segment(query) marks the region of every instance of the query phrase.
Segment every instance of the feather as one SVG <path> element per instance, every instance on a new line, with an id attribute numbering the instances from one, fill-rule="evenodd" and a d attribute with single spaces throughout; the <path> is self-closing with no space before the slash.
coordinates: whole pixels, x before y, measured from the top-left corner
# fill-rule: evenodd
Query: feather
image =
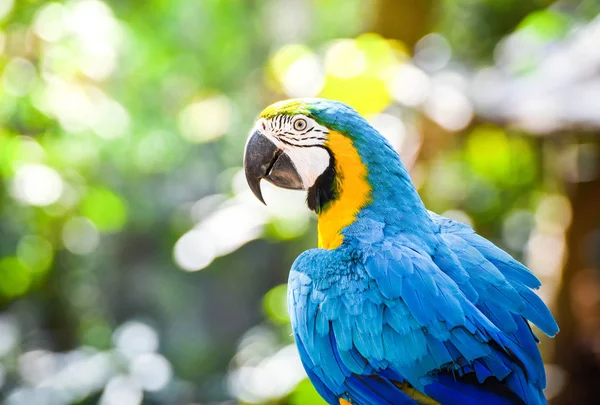
<path id="1" fill-rule="evenodd" d="M 445 405 L 515 405 L 523 402 L 511 392 L 503 391 L 500 389 L 492 390 L 484 386 L 465 382 L 461 379 L 457 379 L 448 373 L 440 373 L 436 381 L 425 388 L 425 393 Z"/>
<path id="2" fill-rule="evenodd" d="M 541 330 L 549 336 L 553 336 L 557 334 L 559 330 L 558 326 L 552 315 L 547 307 L 539 297 L 531 290 L 525 287 L 518 287 L 520 297 L 526 305 L 523 315 L 533 323 L 538 326 Z"/>

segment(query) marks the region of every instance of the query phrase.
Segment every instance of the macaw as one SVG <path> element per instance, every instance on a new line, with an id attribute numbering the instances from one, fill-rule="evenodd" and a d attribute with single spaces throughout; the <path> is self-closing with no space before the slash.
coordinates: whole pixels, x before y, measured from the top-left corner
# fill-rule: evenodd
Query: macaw
<path id="1" fill-rule="evenodd" d="M 264 203 L 260 186 L 261 178 L 283 188 L 307 191 L 307 206 L 318 215 L 318 248 L 305 251 L 294 261 L 289 275 L 288 306 L 295 340 L 306 373 L 318 392 L 330 404 L 393 405 L 504 405 L 515 404 L 538 405 L 547 403 L 543 391 L 546 384 L 544 366 L 529 321 L 550 337 L 558 333 L 558 326 L 546 305 L 532 290 L 541 286 L 531 271 L 466 225 L 428 211 L 421 200 L 399 156 L 386 139 L 352 108 L 340 102 L 322 99 L 294 99 L 276 103 L 266 108 L 259 116 L 247 142 L 244 154 L 245 173 L 250 189 Z"/>

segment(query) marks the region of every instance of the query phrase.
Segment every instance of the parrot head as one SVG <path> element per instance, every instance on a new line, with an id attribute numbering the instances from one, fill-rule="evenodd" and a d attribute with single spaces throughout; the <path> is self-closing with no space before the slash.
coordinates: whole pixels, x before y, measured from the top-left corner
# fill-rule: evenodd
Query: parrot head
<path id="1" fill-rule="evenodd" d="M 354 223 L 358 214 L 378 201 L 391 203 L 398 194 L 412 196 L 414 188 L 397 153 L 384 138 L 363 118 L 352 108 L 340 102 L 323 99 L 293 99 L 276 103 L 266 108 L 258 118 L 246 145 L 244 160 L 245 174 L 250 188 L 257 198 L 264 203 L 260 185 L 262 178 L 283 189 L 307 190 L 307 206 L 318 214 L 319 246 L 335 248 L 343 242 L 343 229 Z"/>
<path id="2" fill-rule="evenodd" d="M 330 129 L 316 121 L 309 108 L 309 101 L 291 100 L 272 105 L 263 111 L 256 122 L 246 146 L 244 163 L 247 180 L 251 189 L 258 199 L 265 204 L 260 187 L 260 181 L 264 179 L 279 187 L 300 190 L 309 190 L 317 184 L 317 180 L 323 176 L 332 176 L 334 169 L 332 152 L 326 145 Z"/>

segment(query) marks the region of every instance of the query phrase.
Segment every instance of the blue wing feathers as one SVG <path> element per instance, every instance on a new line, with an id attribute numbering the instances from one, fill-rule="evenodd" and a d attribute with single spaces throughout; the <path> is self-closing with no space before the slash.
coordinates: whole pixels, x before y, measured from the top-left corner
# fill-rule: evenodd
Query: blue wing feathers
<path id="1" fill-rule="evenodd" d="M 318 249 L 305 252 L 297 259 L 290 274 L 289 303 L 295 337 L 302 347 L 300 354 L 311 379 L 319 382 L 317 388 L 330 403 L 337 404 L 340 397 L 351 398 L 356 404 L 416 404 L 393 381 L 405 381 L 443 404 L 485 404 L 498 405 L 520 403 L 538 405 L 546 404 L 542 391 L 545 385 L 545 376 L 535 337 L 526 320 L 533 322 L 550 336 L 559 330 L 547 307 L 531 289 L 540 286 L 537 278 L 526 268 L 489 242 L 475 234 L 470 227 L 432 214 L 433 221 L 439 228 L 440 245 L 435 249 L 419 249 L 413 240 L 408 246 L 400 241 L 371 242 L 361 257 L 344 255 L 343 250 L 329 251 Z"/>
<path id="2" fill-rule="evenodd" d="M 466 383 L 456 379 L 451 375 L 447 373 L 441 373 L 436 382 L 426 387 L 425 392 L 432 397 L 435 398 L 444 405 L 512 405 L 519 404 L 512 398 L 508 398 L 503 395 L 488 391 L 477 385 Z"/>
<path id="3" fill-rule="evenodd" d="M 507 320 L 507 324 L 496 324 L 502 329 L 510 330 L 513 325 L 506 311 L 523 316 L 535 324 L 547 334 L 553 337 L 558 331 L 558 327 L 549 310 L 537 295 L 530 289 L 539 286 L 539 280 L 525 267 L 519 264 L 507 254 L 499 249 L 489 242 L 473 233 L 467 233 L 462 227 L 462 234 L 448 234 L 442 233 L 442 237 L 455 253 L 465 252 L 464 259 L 460 262 L 471 277 L 471 282 L 478 290 L 487 292 L 481 306 L 487 311 L 493 307 L 503 309 L 495 316 L 497 321 L 503 319 Z M 463 238 L 464 234 L 468 236 L 479 244 L 473 247 Z M 498 265 L 494 265 L 485 255 L 493 257 Z M 478 250 L 476 246 L 485 246 L 485 249 Z M 488 302 L 494 303 L 489 306 Z"/>
<path id="4" fill-rule="evenodd" d="M 337 404 L 338 399 L 339 397 L 331 391 L 331 390 L 320 377 L 318 377 L 314 370 L 318 367 L 313 363 L 312 363 L 311 359 L 303 345 L 302 341 L 298 340 L 296 342 L 300 357 L 304 366 L 306 372 L 311 381 L 320 395 L 330 404 Z"/>
<path id="5" fill-rule="evenodd" d="M 341 361 L 345 364 L 350 372 L 354 375 L 360 375 L 364 374 L 369 368 L 368 364 L 364 357 L 360 356 L 354 348 L 351 348 L 347 350 L 339 349 L 339 357 Z"/>
<path id="6" fill-rule="evenodd" d="M 541 329 L 545 333 L 550 336 L 554 336 L 558 331 L 558 326 L 551 313 L 542 300 L 533 291 L 526 287 L 522 286 L 518 286 L 519 294 L 522 301 L 526 304 L 525 309 L 524 316 Z"/>
<path id="7" fill-rule="evenodd" d="M 531 288 L 538 288 L 542 285 L 535 275 L 526 267 L 514 259 L 506 253 L 487 240 L 471 231 L 471 233 L 462 233 L 461 237 L 467 242 L 481 253 L 485 258 L 502 271 L 504 276 L 513 281 L 519 282 Z"/>
<path id="8" fill-rule="evenodd" d="M 417 405 L 417 403 L 405 395 L 392 383 L 388 380 L 377 378 L 375 376 L 363 377 L 352 376 L 348 383 L 350 389 L 354 395 L 352 399 L 359 403 L 369 404 L 396 405 Z"/>

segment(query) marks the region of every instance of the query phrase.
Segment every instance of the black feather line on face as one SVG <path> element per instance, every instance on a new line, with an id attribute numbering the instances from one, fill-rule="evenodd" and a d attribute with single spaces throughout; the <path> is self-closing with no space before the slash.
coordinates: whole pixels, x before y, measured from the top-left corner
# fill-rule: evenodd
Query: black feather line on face
<path id="1" fill-rule="evenodd" d="M 313 186 L 308 189 L 307 198 L 307 202 L 308 208 L 312 210 L 318 214 L 324 211 L 330 203 L 334 201 L 339 197 L 337 172 L 335 168 L 335 159 L 330 150 L 322 146 L 328 152 L 330 160 L 327 168 L 316 180 Z"/>
<path id="2" fill-rule="evenodd" d="M 327 140 L 323 137 L 298 137 L 286 135 L 285 137 L 282 136 L 278 138 L 281 140 L 285 139 L 289 141 L 294 141 L 299 142 L 309 140 L 319 140 L 324 142 Z M 301 146 L 303 145 L 298 145 Z"/>
<path id="3" fill-rule="evenodd" d="M 282 137 L 278 137 L 278 140 L 283 143 L 287 145 L 299 148 L 319 147 L 324 147 L 320 144 L 295 144 L 291 142 L 289 141 L 291 140 Z"/>

